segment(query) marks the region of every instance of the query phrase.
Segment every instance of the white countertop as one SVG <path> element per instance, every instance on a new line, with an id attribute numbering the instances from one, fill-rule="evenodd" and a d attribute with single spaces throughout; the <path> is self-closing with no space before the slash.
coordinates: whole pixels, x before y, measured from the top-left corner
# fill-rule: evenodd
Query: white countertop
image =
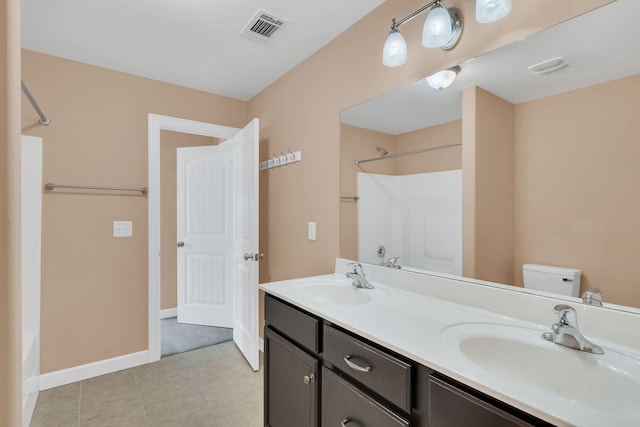
<path id="1" fill-rule="evenodd" d="M 482 286 L 446 277 L 438 277 L 366 265 L 367 278 L 377 287 L 371 291 L 353 288 L 355 292 L 366 293 L 367 302 L 362 304 L 350 304 L 346 301 L 326 300 L 305 292 L 304 288 L 320 283 L 349 283 L 344 274 L 346 261 L 337 259 L 335 274 L 267 283 L 260 286 L 264 291 L 396 352 L 414 361 L 459 381 L 539 418 L 560 426 L 640 426 L 640 409 L 588 407 L 570 396 L 559 397 L 527 384 L 525 376 L 509 377 L 497 376 L 466 359 L 454 346 L 446 343 L 444 331 L 460 324 L 496 324 L 523 328 L 536 335 L 550 330 L 549 326 L 555 321 L 551 308 L 560 301 L 546 296 L 530 295 L 498 288 Z M 632 364 L 637 363 L 640 372 L 640 346 L 636 346 L 637 337 L 630 342 L 617 343 L 595 339 L 598 335 L 589 335 L 583 331 L 587 336 L 611 351 L 622 351 L 639 359 L 630 359 Z M 568 357 L 576 357 L 576 363 L 584 363 L 596 355 L 562 347 Z M 635 323 L 629 329 L 637 336 L 637 316 L 620 312 L 623 321 L 632 316 Z M 576 307 L 579 317 L 588 318 L 584 307 Z M 636 392 L 636 382 L 629 382 L 627 392 Z M 612 315 L 604 310 L 598 313 L 608 319 Z M 591 327 L 594 334 L 608 329 Z M 584 387 L 598 387 L 590 383 L 586 377 Z M 528 363 L 523 359 L 522 368 L 524 374 Z M 640 403 L 640 386 L 636 400 Z M 594 321 L 581 323 L 593 326 Z"/>

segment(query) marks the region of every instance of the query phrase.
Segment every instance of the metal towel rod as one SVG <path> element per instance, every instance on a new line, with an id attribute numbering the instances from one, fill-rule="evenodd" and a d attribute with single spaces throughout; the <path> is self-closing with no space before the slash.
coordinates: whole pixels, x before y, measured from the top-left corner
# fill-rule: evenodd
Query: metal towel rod
<path id="1" fill-rule="evenodd" d="M 75 189 L 95 190 L 110 191 L 121 191 L 140 192 L 143 194 L 147 194 L 148 190 L 146 187 L 134 188 L 112 187 L 86 186 L 68 185 L 48 183 L 44 186 L 46 190 L 51 191 L 56 188 Z"/>

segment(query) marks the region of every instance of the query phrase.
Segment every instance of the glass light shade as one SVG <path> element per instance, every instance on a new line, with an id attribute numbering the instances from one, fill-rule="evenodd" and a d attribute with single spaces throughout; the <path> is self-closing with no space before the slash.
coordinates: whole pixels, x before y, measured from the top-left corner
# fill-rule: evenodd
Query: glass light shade
<path id="1" fill-rule="evenodd" d="M 395 67 L 403 65 L 407 59 L 407 46 L 404 38 L 401 33 L 396 30 L 392 30 L 385 42 L 383 50 L 383 64 L 388 67 Z"/>
<path id="2" fill-rule="evenodd" d="M 480 23 L 490 23 L 495 22 L 503 18 L 509 14 L 511 10 L 511 0 L 476 0 L 476 20 Z"/>
<path id="3" fill-rule="evenodd" d="M 451 39 L 453 35 L 452 24 L 452 19 L 447 10 L 441 4 L 436 4 L 431 10 L 427 16 L 423 27 L 422 46 L 430 48 L 437 48 L 446 45 Z"/>
<path id="4" fill-rule="evenodd" d="M 443 70 L 435 73 L 427 77 L 426 78 L 427 83 L 433 88 L 438 90 L 447 88 L 454 82 L 458 73 L 458 69 L 455 68 Z"/>

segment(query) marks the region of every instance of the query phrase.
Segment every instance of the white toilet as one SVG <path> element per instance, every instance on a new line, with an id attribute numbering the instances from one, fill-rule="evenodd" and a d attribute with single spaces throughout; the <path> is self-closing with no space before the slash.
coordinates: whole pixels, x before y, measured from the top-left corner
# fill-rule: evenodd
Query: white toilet
<path id="1" fill-rule="evenodd" d="M 534 264 L 523 264 L 523 271 L 524 287 L 528 289 L 533 289 L 556 294 L 576 297 L 579 295 L 581 275 L 581 270 Z"/>

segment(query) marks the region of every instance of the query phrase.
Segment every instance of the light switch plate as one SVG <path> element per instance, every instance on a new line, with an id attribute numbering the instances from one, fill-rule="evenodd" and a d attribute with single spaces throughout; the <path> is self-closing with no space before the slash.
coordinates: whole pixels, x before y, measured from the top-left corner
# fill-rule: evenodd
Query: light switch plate
<path id="1" fill-rule="evenodd" d="M 132 237 L 132 221 L 113 221 L 113 237 Z"/>

